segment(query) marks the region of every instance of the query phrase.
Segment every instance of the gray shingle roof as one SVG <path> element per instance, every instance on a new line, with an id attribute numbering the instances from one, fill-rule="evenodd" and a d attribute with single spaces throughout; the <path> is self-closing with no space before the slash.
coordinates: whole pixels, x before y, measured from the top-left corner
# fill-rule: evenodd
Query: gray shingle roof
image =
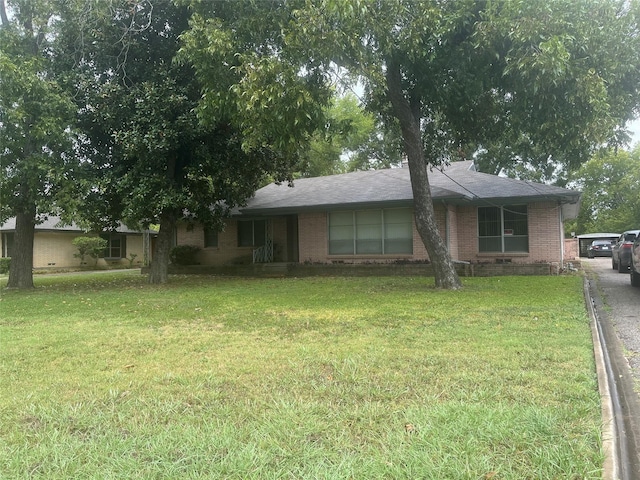
<path id="1" fill-rule="evenodd" d="M 309 210 L 321 210 L 341 208 L 357 208 L 386 205 L 391 206 L 412 205 L 413 201 L 410 177 L 408 167 L 382 170 L 356 172 L 322 177 L 298 179 L 294 181 L 294 186 L 270 184 L 258 190 L 241 211 L 244 215 L 257 214 L 281 214 Z M 472 161 L 454 162 L 442 171 L 434 169 L 428 174 L 434 201 L 445 201 L 452 204 L 492 204 L 496 205 L 516 202 L 525 203 L 544 200 L 555 200 L 564 203 L 578 203 L 580 196 L 579 192 L 548 185 L 497 176 L 476 171 Z"/>
<path id="2" fill-rule="evenodd" d="M 84 233 L 84 230 L 74 223 L 70 225 L 62 225 L 60 217 L 54 216 L 49 216 L 40 223 L 35 226 L 35 231 L 75 232 L 80 233 Z M 16 219 L 13 217 L 8 219 L 5 223 L 0 225 L 0 231 L 14 231 Z M 128 234 L 141 234 L 143 231 L 130 229 L 126 225 L 120 224 L 120 227 L 115 230 L 119 233 Z"/>

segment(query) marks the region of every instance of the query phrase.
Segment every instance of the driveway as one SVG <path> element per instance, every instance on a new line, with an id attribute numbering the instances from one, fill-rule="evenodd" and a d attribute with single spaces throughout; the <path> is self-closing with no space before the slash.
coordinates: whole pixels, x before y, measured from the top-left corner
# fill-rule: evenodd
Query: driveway
<path id="1" fill-rule="evenodd" d="M 588 273 L 592 273 L 603 304 L 601 308 L 597 308 L 599 318 L 608 321 L 613 327 L 623 347 L 623 354 L 627 360 L 636 385 L 636 391 L 640 392 L 640 288 L 631 287 L 629 273 L 622 274 L 611 268 L 611 258 L 596 258 L 594 259 L 583 259 L 582 263 Z"/>
<path id="2" fill-rule="evenodd" d="M 615 425 L 615 452 L 617 468 L 614 466 L 615 478 L 623 480 L 640 480 L 640 289 L 631 286 L 629 274 L 621 274 L 611 268 L 611 258 L 598 258 L 589 260 L 584 258 L 582 263 L 587 274 L 589 290 L 596 317 L 596 327 L 600 333 L 600 340 L 604 353 L 609 388 L 611 394 L 612 420 Z"/>

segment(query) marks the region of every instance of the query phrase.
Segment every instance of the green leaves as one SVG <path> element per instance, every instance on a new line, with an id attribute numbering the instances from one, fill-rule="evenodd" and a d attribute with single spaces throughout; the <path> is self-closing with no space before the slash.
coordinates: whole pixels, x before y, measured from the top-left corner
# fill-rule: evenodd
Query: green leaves
<path id="1" fill-rule="evenodd" d="M 576 229 L 577 233 L 602 232 L 620 232 L 637 227 L 640 223 L 640 197 L 638 193 L 640 189 L 640 145 L 631 152 L 621 151 L 611 151 L 600 153 L 584 164 L 571 177 L 572 185 L 581 190 L 583 194 L 580 211 L 578 216 Z"/>
<path id="2" fill-rule="evenodd" d="M 22 30 L 15 25 L 8 25 L 0 29 L 0 43 L 3 47 L 0 53 L 0 145 L 0 195 L 3 205 L 0 215 L 0 223 L 19 212 L 37 205 L 37 213 L 48 214 L 58 208 L 64 208 L 64 198 L 58 194 L 68 182 L 73 182 L 73 164 L 77 162 L 74 157 L 73 144 L 75 136 L 75 129 L 73 124 L 74 106 L 70 98 L 63 90 L 58 82 L 49 60 L 44 54 L 45 44 L 40 44 L 42 51 L 33 50 L 36 39 L 28 37 L 33 32 L 28 29 Z M 31 29 L 37 28 L 35 14 L 43 12 L 25 12 L 21 11 L 16 12 L 16 17 L 31 22 Z"/>

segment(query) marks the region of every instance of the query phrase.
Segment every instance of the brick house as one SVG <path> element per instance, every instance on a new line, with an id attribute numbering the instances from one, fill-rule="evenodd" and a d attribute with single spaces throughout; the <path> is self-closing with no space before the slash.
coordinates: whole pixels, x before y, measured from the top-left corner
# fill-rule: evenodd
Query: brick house
<path id="1" fill-rule="evenodd" d="M 73 256 L 79 252 L 72 243 L 73 239 L 79 236 L 88 235 L 76 225 L 61 226 L 59 217 L 51 216 L 41 223 L 35 226 L 33 254 L 33 267 L 37 269 L 46 268 L 76 268 L 81 266 L 79 258 Z M 104 253 L 102 258 L 98 259 L 98 267 L 109 265 L 120 265 L 127 266 L 131 263 L 138 267 L 143 264 L 145 257 L 145 237 L 142 232 L 130 229 L 125 226 L 121 226 L 114 232 L 106 232 L 99 235 L 108 241 L 108 246 Z M 14 246 L 15 224 L 15 218 L 11 218 L 0 226 L 0 257 L 10 257 Z M 93 266 L 94 260 L 90 258 L 84 260 L 89 266 Z M 130 262 L 131 254 L 135 255 L 134 262 Z"/>
<path id="2" fill-rule="evenodd" d="M 178 227 L 175 243 L 196 245 L 202 248 L 198 260 L 202 265 L 216 265 L 269 262 L 314 263 L 367 263 L 428 260 L 428 255 L 416 229 L 413 218 L 413 199 L 408 168 L 357 172 L 296 180 L 294 186 L 270 184 L 258 190 L 245 206 L 237 210 L 221 232 L 207 231 L 201 227 Z M 440 232 L 454 260 L 476 263 L 561 263 L 565 260 L 563 222 L 577 216 L 581 193 L 572 190 L 477 172 L 472 161 L 454 162 L 442 171 L 435 169 L 430 173 L 430 183 Z"/>

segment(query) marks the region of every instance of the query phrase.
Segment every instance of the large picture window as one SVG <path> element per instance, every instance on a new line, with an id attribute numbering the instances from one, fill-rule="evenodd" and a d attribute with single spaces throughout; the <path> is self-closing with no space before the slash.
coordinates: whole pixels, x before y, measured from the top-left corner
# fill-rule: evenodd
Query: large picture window
<path id="1" fill-rule="evenodd" d="M 478 207 L 478 223 L 479 251 L 484 252 L 509 253 L 528 252 L 528 214 L 526 205 L 510 205 L 512 206 Z"/>
<path id="2" fill-rule="evenodd" d="M 243 247 L 257 247 L 265 244 L 266 236 L 266 220 L 238 220 L 238 246 Z"/>
<path id="3" fill-rule="evenodd" d="M 371 210 L 330 212 L 329 217 L 329 255 L 354 255 L 413 254 L 413 219 L 411 209 L 385 209 L 383 210 Z"/>

